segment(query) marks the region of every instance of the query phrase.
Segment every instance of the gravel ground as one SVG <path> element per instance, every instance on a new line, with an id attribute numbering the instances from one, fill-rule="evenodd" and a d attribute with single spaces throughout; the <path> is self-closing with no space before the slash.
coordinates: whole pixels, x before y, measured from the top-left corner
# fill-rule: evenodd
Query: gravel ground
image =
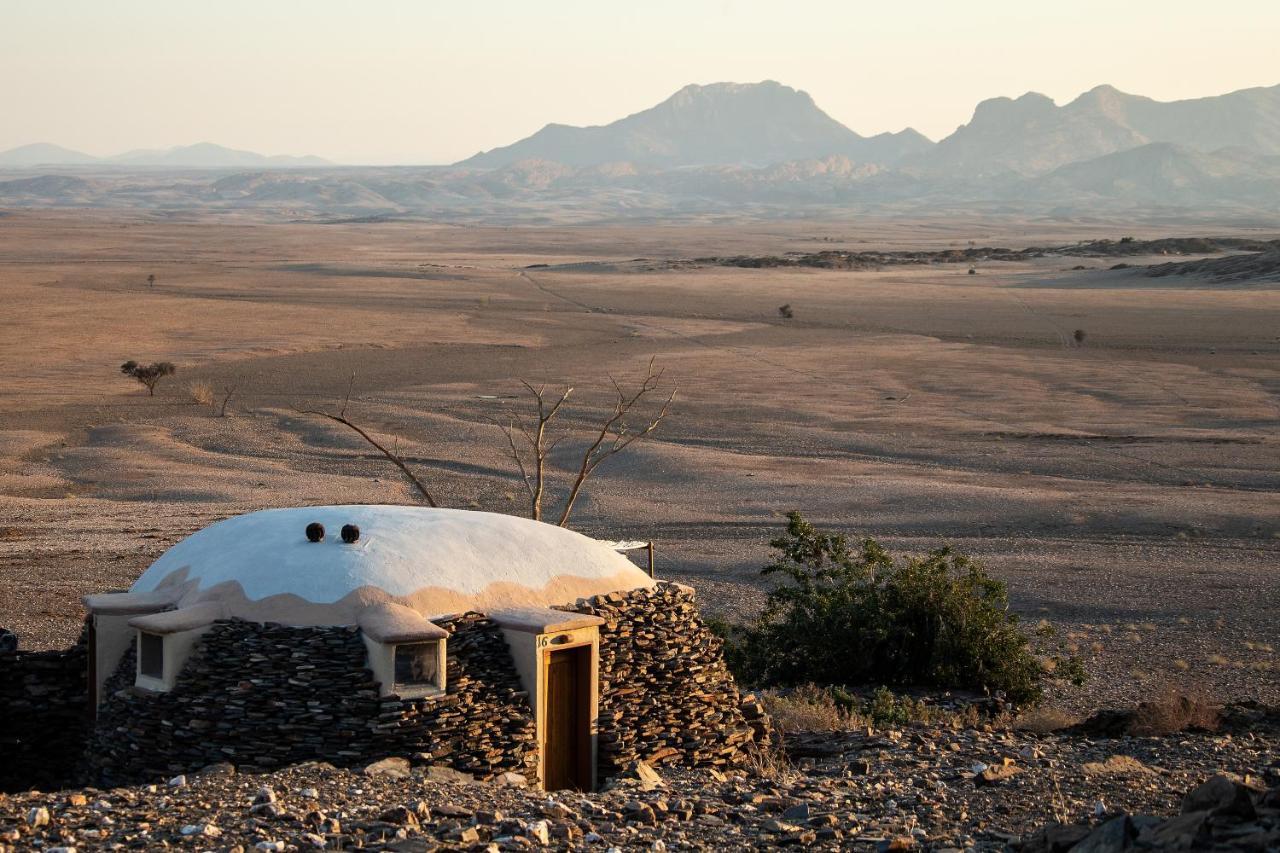
<path id="1" fill-rule="evenodd" d="M 1216 773 L 1253 783 L 1280 782 L 1280 715 L 1238 711 L 1230 728 L 1216 734 L 1110 738 L 1034 733 L 990 726 L 960 729 L 923 726 L 860 732 L 799 734 L 788 738 L 789 763 L 768 763 L 727 776 L 699 771 L 659 768 L 657 783 L 624 778 L 600 793 L 540 793 L 491 783 L 438 781 L 454 773 L 386 761 L 360 772 L 311 763 L 264 775 L 238 775 L 227 765 L 150 786 L 0 796 L 0 838 L 15 849 L 66 847 L 93 849 L 175 847 L 182 849 L 483 849 L 493 843 L 500 849 L 639 849 L 770 849 L 785 843 L 824 849 L 1002 849 L 1050 822 L 1095 824 L 1117 814 L 1176 815 L 1185 793 Z"/>

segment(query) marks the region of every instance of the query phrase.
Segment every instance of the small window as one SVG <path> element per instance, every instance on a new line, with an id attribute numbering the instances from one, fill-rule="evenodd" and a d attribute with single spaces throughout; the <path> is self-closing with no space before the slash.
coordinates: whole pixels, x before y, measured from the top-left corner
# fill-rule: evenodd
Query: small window
<path id="1" fill-rule="evenodd" d="M 405 686 L 410 687 L 441 687 L 439 661 L 439 641 L 426 642 L 396 645 L 394 653 L 394 681 L 397 687 Z"/>
<path id="2" fill-rule="evenodd" d="M 164 638 L 160 635 L 144 632 L 139 632 L 139 672 L 143 676 L 160 680 L 164 679 Z"/>

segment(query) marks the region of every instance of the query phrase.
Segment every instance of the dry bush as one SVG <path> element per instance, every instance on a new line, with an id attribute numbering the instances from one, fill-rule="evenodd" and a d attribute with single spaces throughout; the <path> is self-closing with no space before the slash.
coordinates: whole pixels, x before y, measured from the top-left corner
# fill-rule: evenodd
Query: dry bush
<path id="1" fill-rule="evenodd" d="M 202 382 L 197 382 L 189 385 L 189 392 L 193 402 L 200 405 L 213 406 L 216 400 L 214 390 L 209 384 Z"/>
<path id="2" fill-rule="evenodd" d="M 1042 734 L 1047 734 L 1068 728 L 1078 723 L 1079 718 L 1062 709 L 1049 706 L 1040 706 L 1032 709 L 1018 716 L 1015 720 L 1013 725 L 1016 730 Z"/>
<path id="3" fill-rule="evenodd" d="M 761 700 L 776 729 L 783 733 L 802 731 L 837 731 L 850 729 L 859 723 L 838 705 L 829 690 L 807 683 L 785 693 L 768 689 L 760 694 Z"/>
<path id="4" fill-rule="evenodd" d="M 1221 724 L 1222 706 L 1201 693 L 1182 694 L 1171 692 L 1152 700 L 1141 702 L 1135 711 L 1129 727 L 1130 734 L 1146 736 L 1159 736 L 1188 731 L 1216 731 Z"/>
<path id="5" fill-rule="evenodd" d="M 788 785 L 798 780 L 799 774 L 786 754 L 781 739 L 775 738 L 770 744 L 757 744 L 748 752 L 747 769 L 753 776 L 779 784 Z"/>

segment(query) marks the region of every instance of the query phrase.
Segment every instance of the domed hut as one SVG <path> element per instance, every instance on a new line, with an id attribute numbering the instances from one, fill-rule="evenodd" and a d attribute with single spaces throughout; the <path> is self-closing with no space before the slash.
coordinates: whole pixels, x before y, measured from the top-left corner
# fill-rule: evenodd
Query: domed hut
<path id="1" fill-rule="evenodd" d="M 723 662 L 719 640 L 702 625 L 689 587 L 655 580 L 607 544 L 559 527 L 505 515 L 403 506 L 329 506 L 267 510 L 222 520 L 177 543 L 151 565 L 128 592 L 86 596 L 90 703 L 96 714 L 86 758 L 100 781 L 115 782 L 185 772 L 224 760 L 253 771 L 312 759 L 350 765 L 395 755 L 426 764 L 444 764 L 484 779 L 513 771 L 548 789 L 588 789 L 637 760 L 714 766 L 735 763 L 764 729 L 757 704 L 743 701 Z"/>

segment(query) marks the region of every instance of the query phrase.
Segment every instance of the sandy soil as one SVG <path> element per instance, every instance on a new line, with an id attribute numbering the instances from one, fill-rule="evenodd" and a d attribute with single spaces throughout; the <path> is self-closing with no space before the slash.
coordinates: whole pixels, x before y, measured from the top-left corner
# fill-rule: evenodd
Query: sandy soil
<path id="1" fill-rule="evenodd" d="M 342 429 L 298 413 L 305 407 L 336 407 L 355 372 L 350 414 L 398 446 L 449 505 L 518 513 L 524 509 L 496 421 L 523 407 L 517 379 L 577 387 L 565 424 L 585 427 L 607 398 L 608 376 L 635 377 L 654 356 L 680 397 L 657 438 L 607 465 L 580 506 L 574 526 L 598 536 L 656 539 L 660 574 L 695 584 L 707 610 L 749 614 L 763 595 L 757 572 L 788 509 L 909 553 L 947 543 L 980 556 L 1010 585 L 1019 611 L 1057 624 L 1096 677 L 1061 701 L 1079 706 L 1132 699 L 1177 683 L 1219 694 L 1280 701 L 1280 500 L 1280 286 L 1141 279 L 1092 259 L 1047 258 L 1019 263 L 895 268 L 879 272 L 732 269 L 666 262 L 703 256 L 846 248 L 945 248 L 969 243 L 1020 246 L 1117 236 L 1095 225 L 1008 221 L 902 220 L 667 227 L 487 228 L 399 223 L 328 225 L 94 214 L 12 213 L 0 218 L 0 357 L 9 368 L 0 379 L 0 621 L 33 646 L 62 645 L 76 634 L 80 594 L 127 586 L 166 545 L 218 517 L 268 505 L 413 500 L 394 469 Z M 180 365 L 153 398 L 117 371 L 128 358 Z M 237 388 L 226 419 L 192 400 L 193 383 Z M 1186 235 L 1188 227 L 1128 229 L 1138 237 Z M 581 436 L 560 446 L 557 463 L 570 465 Z"/>

